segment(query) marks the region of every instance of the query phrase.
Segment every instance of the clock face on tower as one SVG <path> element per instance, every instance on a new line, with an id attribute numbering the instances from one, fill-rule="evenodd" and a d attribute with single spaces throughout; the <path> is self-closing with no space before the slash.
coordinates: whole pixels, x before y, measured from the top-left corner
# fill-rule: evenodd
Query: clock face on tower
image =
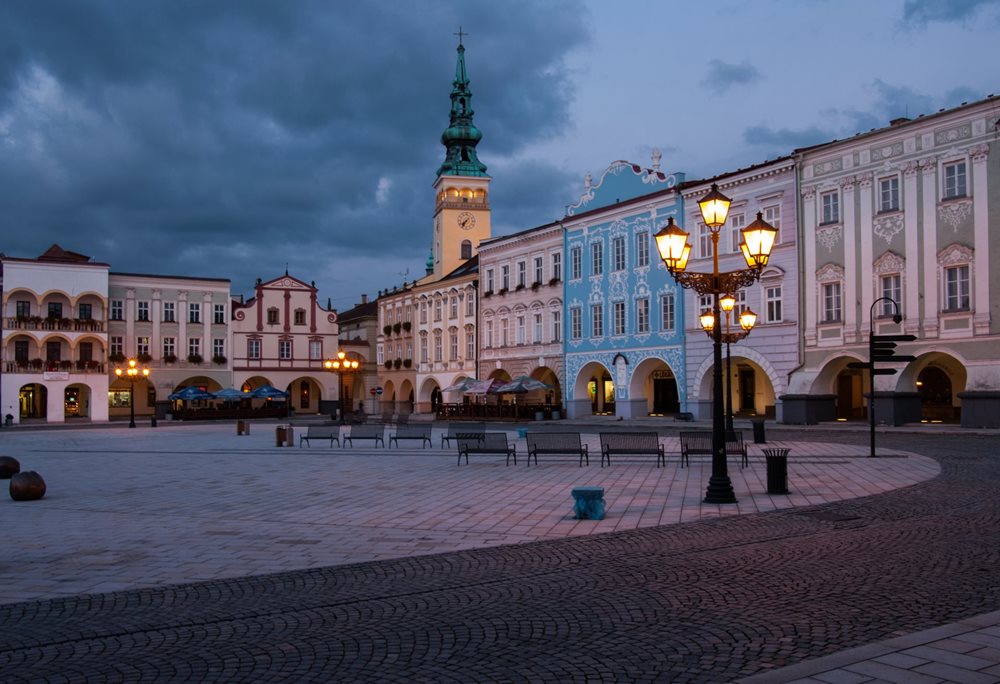
<path id="1" fill-rule="evenodd" d="M 468 212 L 463 212 L 458 215 L 457 220 L 458 226 L 464 230 L 470 230 L 475 227 L 476 219 L 474 215 Z"/>

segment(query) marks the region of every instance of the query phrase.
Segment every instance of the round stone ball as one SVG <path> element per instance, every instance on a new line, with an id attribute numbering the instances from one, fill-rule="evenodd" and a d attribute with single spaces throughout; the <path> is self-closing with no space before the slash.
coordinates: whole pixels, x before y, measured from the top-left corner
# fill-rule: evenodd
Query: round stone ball
<path id="1" fill-rule="evenodd" d="M 20 472 L 20 464 L 18 460 L 9 456 L 0 456 L 0 479 L 9 479 L 14 475 Z"/>
<path id="2" fill-rule="evenodd" d="M 44 480 L 36 471 L 25 471 L 13 475 L 10 480 L 10 495 L 13 500 L 18 501 L 28 501 L 41 499 L 46 492 L 46 485 Z"/>

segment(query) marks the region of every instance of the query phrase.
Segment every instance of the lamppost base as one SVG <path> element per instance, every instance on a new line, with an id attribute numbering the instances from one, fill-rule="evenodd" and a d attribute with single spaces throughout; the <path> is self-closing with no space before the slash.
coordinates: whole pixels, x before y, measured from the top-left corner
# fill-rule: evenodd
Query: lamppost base
<path id="1" fill-rule="evenodd" d="M 130 421 L 128 428 L 136 428 L 136 424 L 134 421 Z"/>
<path id="2" fill-rule="evenodd" d="M 705 497 L 704 503 L 711 504 L 733 504 L 737 502 L 730 478 L 728 476 L 718 477 L 714 476 L 710 478 Z"/>

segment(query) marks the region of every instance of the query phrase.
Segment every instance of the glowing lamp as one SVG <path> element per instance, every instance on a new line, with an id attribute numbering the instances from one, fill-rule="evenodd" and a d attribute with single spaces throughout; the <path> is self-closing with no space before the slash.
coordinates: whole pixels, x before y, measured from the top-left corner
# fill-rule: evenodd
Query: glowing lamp
<path id="1" fill-rule="evenodd" d="M 710 332 L 714 329 L 715 321 L 715 317 L 713 311 L 707 310 L 701 314 L 699 318 L 703 331 Z"/>
<path id="2" fill-rule="evenodd" d="M 776 239 L 778 231 L 763 219 L 762 213 L 758 211 L 756 220 L 741 231 L 743 240 L 741 246 L 744 257 L 750 268 L 761 269 L 768 263 L 768 259 Z"/>
<path id="3" fill-rule="evenodd" d="M 757 318 L 757 314 L 747 307 L 739 318 L 740 324 L 743 329 L 744 330 L 749 333 L 754 326 Z"/>
<path id="4" fill-rule="evenodd" d="M 716 230 L 725 223 L 732 200 L 719 191 L 717 184 L 713 183 L 710 192 L 698 202 L 705 224 L 709 227 Z"/>
<path id="5" fill-rule="evenodd" d="M 681 271 L 686 267 L 687 257 L 690 252 L 690 247 L 687 243 L 688 233 L 676 225 L 673 217 L 668 217 L 668 223 L 654 236 L 659 255 L 670 272 Z"/>

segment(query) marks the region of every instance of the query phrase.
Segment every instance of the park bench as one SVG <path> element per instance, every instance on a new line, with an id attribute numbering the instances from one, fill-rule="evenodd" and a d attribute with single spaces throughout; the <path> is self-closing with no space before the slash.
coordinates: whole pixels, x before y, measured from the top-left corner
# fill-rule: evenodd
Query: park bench
<path id="1" fill-rule="evenodd" d="M 464 454 L 467 465 L 469 454 L 501 454 L 506 456 L 506 465 L 509 465 L 512 457 L 516 467 L 516 446 L 508 445 L 506 433 L 479 433 L 475 434 L 465 435 L 456 437 L 458 448 L 458 466 Z"/>
<path id="2" fill-rule="evenodd" d="M 665 464 L 665 455 L 663 447 L 659 442 L 659 438 L 657 432 L 619 432 L 605 433 L 601 432 L 600 437 L 602 452 L 601 466 L 603 467 L 606 458 L 610 467 L 612 454 L 644 455 L 655 455 L 657 459 L 657 467 Z"/>
<path id="3" fill-rule="evenodd" d="M 708 431 L 701 431 L 685 432 L 681 431 L 679 435 L 681 448 L 681 465 L 689 464 L 689 455 L 694 454 L 712 456 L 712 433 Z M 726 455 L 741 455 L 741 468 L 748 465 L 748 457 L 747 448 L 743 440 L 742 432 L 732 431 L 726 431 Z"/>
<path id="4" fill-rule="evenodd" d="M 441 445 L 444 449 L 446 441 L 451 447 L 451 441 L 456 440 L 462 437 L 471 437 L 481 439 L 485 432 L 485 425 L 482 423 L 460 423 L 456 424 L 449 424 L 447 433 L 442 436 Z"/>
<path id="5" fill-rule="evenodd" d="M 311 440 L 329 440 L 331 449 L 335 440 L 340 447 L 339 426 L 333 425 L 309 425 L 306 434 L 300 436 L 300 449 L 304 442 L 311 446 Z"/>
<path id="6" fill-rule="evenodd" d="M 366 424 L 361 425 L 352 425 L 348 428 L 348 432 L 343 436 L 344 447 L 350 442 L 353 448 L 353 440 L 358 439 L 372 439 L 376 447 L 380 441 L 385 447 L 384 436 L 384 429 L 383 425 Z"/>
<path id="7" fill-rule="evenodd" d="M 580 464 L 581 468 L 585 458 L 589 466 L 588 446 L 581 443 L 580 434 L 575 432 L 529 432 L 526 436 L 528 459 L 529 466 L 533 455 L 537 466 L 538 462 L 538 454 L 578 455 Z"/>
<path id="8" fill-rule="evenodd" d="M 389 437 L 389 447 L 395 440 L 397 448 L 399 439 L 422 440 L 422 449 L 424 441 L 428 446 L 432 446 L 431 437 L 432 426 L 415 424 L 413 425 L 403 423 L 397 425 L 395 433 Z"/>

